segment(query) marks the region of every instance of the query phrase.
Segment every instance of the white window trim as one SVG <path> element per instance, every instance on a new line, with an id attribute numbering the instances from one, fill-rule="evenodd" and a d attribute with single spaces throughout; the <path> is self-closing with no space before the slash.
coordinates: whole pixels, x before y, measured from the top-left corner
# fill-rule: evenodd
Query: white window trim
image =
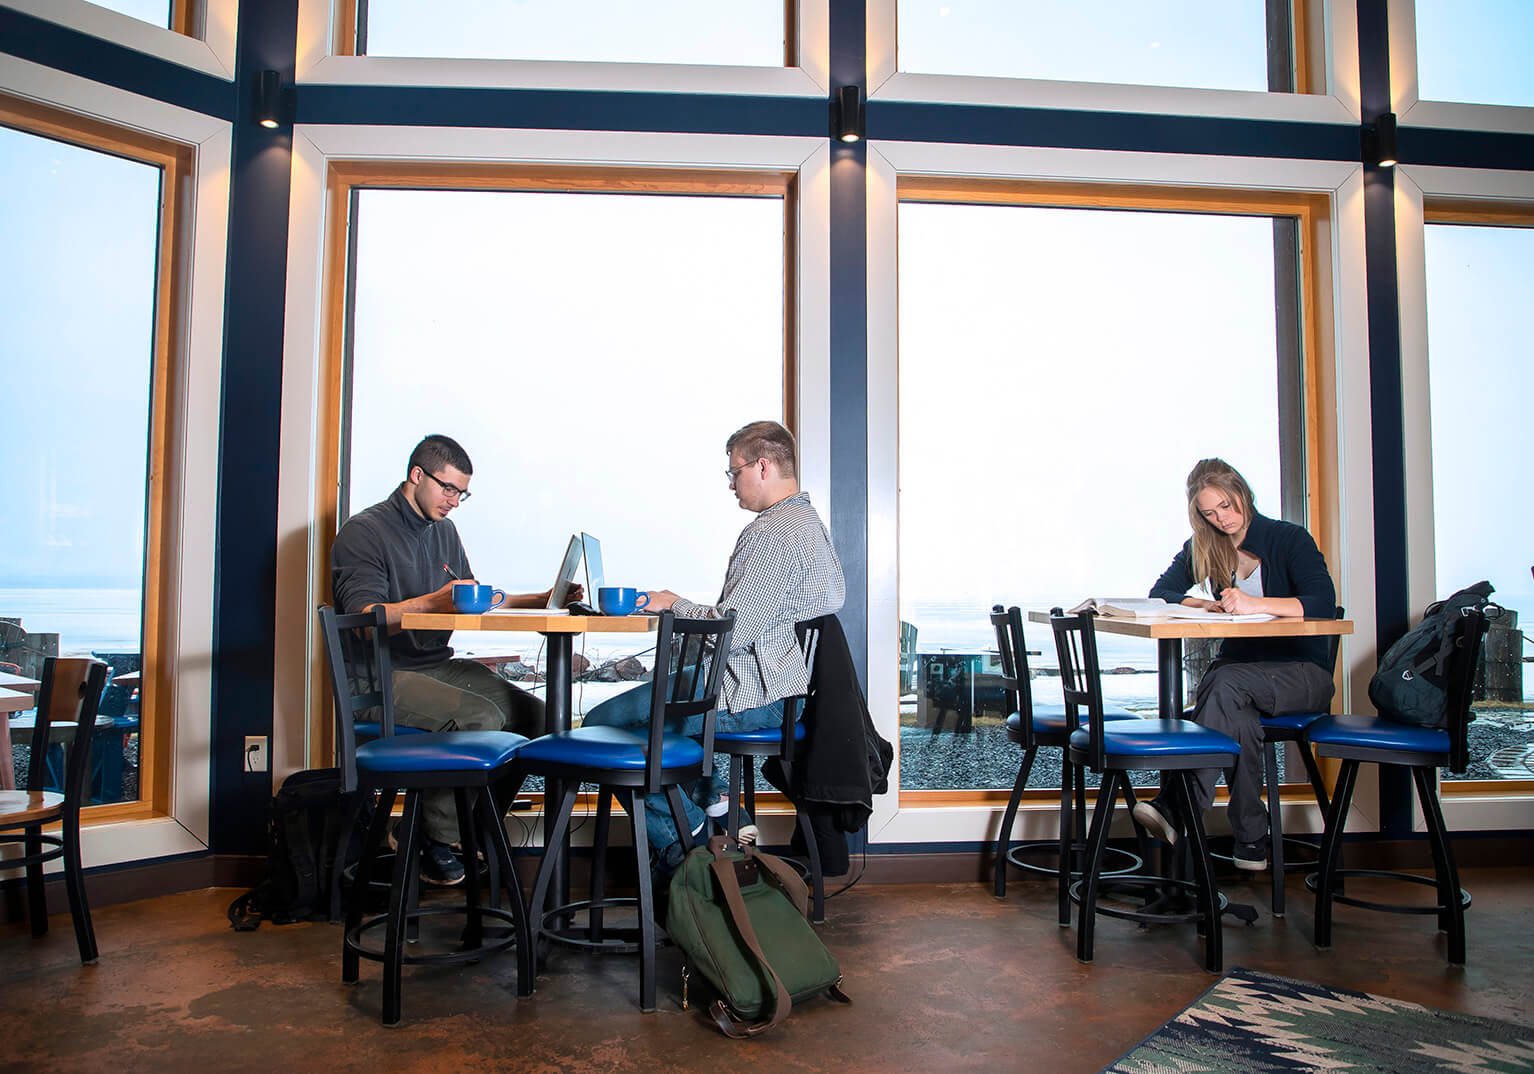
<path id="1" fill-rule="evenodd" d="M 350 56 L 331 54 L 336 31 L 336 0 L 299 0 L 297 81 L 301 84 L 410 86 L 414 87 L 497 88 L 741 94 L 772 96 L 824 97 L 830 92 L 829 0 L 800 0 L 798 7 L 798 68 L 709 65 Z"/>
<path id="2" fill-rule="evenodd" d="M 213 600 L 217 520 L 220 396 L 223 346 L 224 294 L 232 135 L 228 122 L 0 54 L 0 85 L 11 94 L 122 127 L 149 132 L 193 148 L 193 196 L 186 304 L 181 311 L 182 352 L 176 356 L 178 398 L 167 400 L 179 515 L 163 550 L 172 596 L 162 610 L 174 641 L 161 655 L 173 692 L 164 705 L 163 732 L 171 735 L 170 816 L 82 826 L 82 856 L 87 867 L 207 850 L 209 843 L 210 814 Z"/>
<path id="3" fill-rule="evenodd" d="M 1325 21 L 1326 53 L 1322 61 L 1327 91 L 1323 94 L 1276 93 L 990 77 L 907 73 L 898 71 L 896 53 L 896 0 L 867 0 L 868 98 L 928 103 L 1026 107 L 1357 125 L 1361 112 L 1356 5 L 1350 0 L 1324 0 L 1322 16 Z"/>
<path id="4" fill-rule="evenodd" d="M 1419 74 L 1416 40 L 1415 0 L 1387 0 L 1392 111 L 1397 115 L 1398 125 L 1405 126 L 1526 134 L 1534 133 L 1534 107 L 1448 102 L 1420 99 Z"/>
<path id="5" fill-rule="evenodd" d="M 320 432 L 328 418 L 320 411 L 324 307 L 327 164 L 332 160 L 646 166 L 681 168 L 791 171 L 798 174 L 796 375 L 798 430 L 804 486 L 827 515 L 830 511 L 830 142 L 824 138 L 614 133 L 500 129 L 301 125 L 294 130 L 284 342 L 276 578 L 276 621 L 286 626 L 275 639 L 273 777 L 332 761 L 311 755 L 307 731 L 312 702 L 310 669 L 322 654 L 311 598 L 328 572 L 313 511 L 317 491 Z M 720 548 L 717 553 L 722 572 L 728 549 Z"/>
<path id="6" fill-rule="evenodd" d="M 1338 542 L 1342 552 L 1333 570 L 1356 628 L 1340 649 L 1345 669 L 1343 703 L 1365 697 L 1369 670 L 1375 665 L 1372 468 L 1362 166 L 1353 163 L 873 141 L 868 146 L 868 428 L 869 610 L 868 633 L 869 704 L 878 732 L 897 746 L 890 787 L 899 786 L 898 695 L 893 663 L 898 647 L 898 306 L 896 181 L 900 175 L 938 176 L 1314 192 L 1329 197 L 1332 225 L 1324 278 L 1330 281 L 1334 321 L 1322 358 L 1332 365 L 1337 381 L 1337 467 L 1341 497 Z M 993 840 L 1002 808 L 901 808 L 894 792 L 876 798 L 869 839 L 879 844 Z M 1049 838 L 1057 821 L 1057 803 L 1023 804 L 1017 838 Z M 1285 809 L 1295 815 L 1295 830 L 1320 830 L 1320 816 L 1313 805 Z M 1373 806 L 1354 807 L 1348 829 L 1376 830 Z"/>
<path id="7" fill-rule="evenodd" d="M 1395 171 L 1396 265 L 1400 312 L 1402 411 L 1406 485 L 1409 609 L 1414 613 L 1442 595 L 1436 571 L 1425 247 L 1425 200 L 1446 198 L 1534 206 L 1534 172 L 1506 171 L 1401 165 Z M 1443 798 L 1443 808 L 1450 831 L 1534 829 L 1534 797 L 1489 794 L 1453 795 Z M 1420 809 L 1414 798 L 1413 814 L 1416 831 L 1426 831 Z"/>
<path id="8" fill-rule="evenodd" d="M 200 40 L 82 0 L 6 0 L 7 5 L 16 10 L 110 42 L 230 81 L 234 79 L 238 0 L 204 0 L 205 35 Z"/>

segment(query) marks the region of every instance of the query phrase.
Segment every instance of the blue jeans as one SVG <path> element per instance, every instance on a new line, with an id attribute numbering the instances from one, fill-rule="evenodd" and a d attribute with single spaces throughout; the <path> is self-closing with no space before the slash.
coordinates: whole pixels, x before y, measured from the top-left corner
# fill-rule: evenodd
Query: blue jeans
<path id="1" fill-rule="evenodd" d="M 581 726 L 611 726 L 643 733 L 648 731 L 652 696 L 649 683 L 645 683 L 598 704 L 585 715 Z M 652 854 L 663 858 L 671 845 L 680 841 L 665 794 L 646 795 L 644 813 L 647 836 Z M 706 822 L 705 807 L 718 799 L 728 788 L 727 774 L 721 780 L 716 762 L 713 774 L 696 781 L 690 788 L 684 786 L 683 805 L 691 832 L 697 832 Z M 783 704 L 782 700 L 736 713 L 722 710 L 717 714 L 716 731 L 743 732 L 782 726 Z M 681 727 L 669 726 L 668 731 L 690 737 L 697 737 L 703 734 L 704 714 L 686 718 Z"/>

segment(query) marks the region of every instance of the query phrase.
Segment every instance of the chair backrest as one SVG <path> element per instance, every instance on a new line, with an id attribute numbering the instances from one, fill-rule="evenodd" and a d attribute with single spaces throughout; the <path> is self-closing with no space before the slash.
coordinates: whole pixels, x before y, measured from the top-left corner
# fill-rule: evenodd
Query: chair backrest
<path id="1" fill-rule="evenodd" d="M 1341 642 L 1341 635 L 1334 634 L 1328 637 L 1329 670 L 1334 676 Z M 1345 609 L 1339 604 L 1335 610 L 1334 620 L 1340 621 L 1346 619 Z"/>
<path id="2" fill-rule="evenodd" d="M 668 724 L 679 729 L 688 717 L 704 714 L 702 775 L 711 774 L 719 689 L 735 622 L 734 611 L 719 619 L 680 619 L 668 610 L 660 613 L 657 633 L 655 668 L 652 677 L 652 701 L 645 775 L 645 793 L 652 794 L 662 791 L 663 740 Z"/>
<path id="3" fill-rule="evenodd" d="M 1101 770 L 1105 764 L 1104 717 L 1099 660 L 1095 639 L 1094 613 L 1087 611 L 1068 616 L 1057 606 L 1050 611 L 1051 628 L 1055 637 L 1065 710 L 1068 726 L 1080 725 L 1083 709 L 1086 714 L 1089 733 L 1089 766 L 1095 770 Z"/>
<path id="4" fill-rule="evenodd" d="M 806 694 L 785 698 L 780 745 L 780 756 L 785 762 L 792 763 L 795 750 L 795 726 L 801 717 L 809 694 L 814 692 L 815 659 L 818 648 L 820 635 L 826 620 L 835 616 L 831 614 L 796 623 L 795 629 L 805 660 L 809 684 Z"/>
<path id="5" fill-rule="evenodd" d="M 1501 615 L 1501 607 L 1488 605 L 1486 611 L 1470 608 L 1464 609 L 1458 621 L 1453 624 L 1453 644 L 1445 679 L 1447 724 L 1450 740 L 1449 768 L 1456 773 L 1463 773 L 1468 766 L 1468 728 L 1475 676 L 1483 640 L 1488 628 L 1488 615 Z"/>
<path id="6" fill-rule="evenodd" d="M 48 657 L 44 661 L 37 701 L 26 787 L 30 793 L 45 790 L 47 778 L 47 755 L 52 725 L 73 724 L 74 728 L 69 744 L 63 783 L 66 823 L 70 814 L 79 814 L 88 777 L 90 746 L 101 697 L 107 684 L 108 668 L 104 663 L 93 659 Z"/>
<path id="7" fill-rule="evenodd" d="M 368 612 L 341 615 L 332 606 L 322 605 L 317 610 L 323 636 L 327 668 L 334 698 L 336 759 L 343 794 L 357 789 L 355 721 L 366 714 L 380 724 L 382 737 L 394 735 L 392 673 L 389 654 L 386 615 L 381 605 Z"/>
<path id="8" fill-rule="evenodd" d="M 1004 693 L 1004 715 L 1016 711 L 1019 715 L 1025 749 L 1035 746 L 1030 678 L 1021 612 L 1017 605 L 1004 610 L 1000 605 L 995 605 L 989 617 L 995 633 L 1002 671 L 1001 680 Z"/>

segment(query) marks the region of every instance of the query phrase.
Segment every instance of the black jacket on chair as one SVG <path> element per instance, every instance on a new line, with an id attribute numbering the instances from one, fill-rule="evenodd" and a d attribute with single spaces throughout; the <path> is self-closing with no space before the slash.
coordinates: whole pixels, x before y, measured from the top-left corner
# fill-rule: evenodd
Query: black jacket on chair
<path id="1" fill-rule="evenodd" d="M 845 839 L 837 838 L 828 846 L 830 836 L 862 829 L 872 812 L 872 796 L 886 792 L 888 771 L 893 759 L 893 748 L 875 730 L 840 621 L 834 614 L 823 617 L 808 699 L 803 714 L 807 735 L 797 748 L 791 785 L 785 785 L 782 768 L 776 758 L 763 764 L 763 777 L 806 811 L 816 832 L 826 873 L 833 876 L 846 871 Z M 839 870 L 832 868 L 839 860 L 843 867 Z"/>

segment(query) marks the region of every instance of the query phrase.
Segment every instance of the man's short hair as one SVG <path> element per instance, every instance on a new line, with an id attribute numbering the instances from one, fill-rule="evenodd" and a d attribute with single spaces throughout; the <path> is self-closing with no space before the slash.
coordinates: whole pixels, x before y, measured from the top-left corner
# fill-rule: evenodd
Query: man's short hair
<path id="1" fill-rule="evenodd" d="M 407 467 L 407 480 L 411 471 L 418 466 L 425 472 L 435 477 L 437 471 L 446 466 L 451 466 L 466 475 L 472 475 L 473 469 L 468 455 L 459 443 L 446 435 L 434 434 L 423 438 L 412 451 Z"/>
<path id="2" fill-rule="evenodd" d="M 728 437 L 726 447 L 727 453 L 738 453 L 742 458 L 753 462 L 760 457 L 772 460 L 782 475 L 791 478 L 796 478 L 797 473 L 795 440 L 792 433 L 781 424 L 775 421 L 766 420 L 749 423 Z"/>

